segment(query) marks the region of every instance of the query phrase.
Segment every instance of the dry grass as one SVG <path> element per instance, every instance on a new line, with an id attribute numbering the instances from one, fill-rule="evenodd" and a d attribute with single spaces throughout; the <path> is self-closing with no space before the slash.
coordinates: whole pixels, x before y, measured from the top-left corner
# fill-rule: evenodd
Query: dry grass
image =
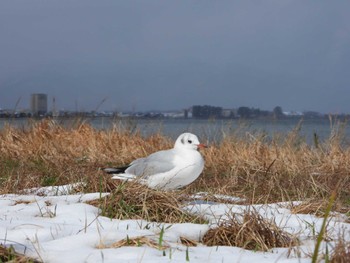
<path id="1" fill-rule="evenodd" d="M 228 220 L 222 223 L 217 227 L 210 230 L 203 236 L 203 243 L 209 246 L 234 246 L 241 247 L 245 249 L 262 251 L 266 251 L 272 248 L 279 247 L 289 247 L 294 246 L 298 243 L 296 239 L 289 234 L 283 231 L 274 223 L 263 218 L 256 212 L 251 211 L 244 214 L 242 219 L 233 214 L 230 215 Z"/>
<path id="2" fill-rule="evenodd" d="M 350 205 L 350 148 L 341 147 L 341 133 L 334 132 L 329 140 L 314 147 L 306 143 L 296 130 L 285 137 L 277 137 L 268 139 L 263 135 L 254 135 L 238 136 L 233 133 L 225 137 L 221 143 L 212 145 L 202 152 L 206 161 L 206 167 L 200 178 L 192 184 L 184 189 L 184 193 L 191 194 L 199 191 L 243 197 L 250 203 L 260 203 L 281 201 L 314 199 L 323 200 L 328 198 L 330 192 L 338 187 L 338 196 L 337 201 L 342 205 Z M 112 165 L 124 165 L 135 159 L 149 154 L 155 151 L 173 147 L 173 141 L 158 133 L 146 138 L 142 137 L 138 132 L 131 132 L 115 127 L 106 131 L 96 130 L 83 122 L 76 122 L 73 126 L 66 128 L 49 119 L 33 124 L 31 128 L 25 129 L 18 129 L 8 126 L 0 130 L 0 193 L 16 192 L 25 188 L 80 182 L 87 182 L 85 192 L 110 191 L 115 188 L 114 182 L 99 169 Z"/>
<path id="3" fill-rule="evenodd" d="M 319 217 L 323 217 L 325 216 L 325 212 L 329 201 L 325 200 L 308 200 L 296 205 L 291 207 L 291 212 L 294 214 L 311 214 L 315 215 Z M 345 214 L 349 213 L 350 209 L 349 205 L 345 204 L 342 204 L 341 202 L 337 202 L 332 206 L 332 211 L 336 211 Z"/>
<path id="4" fill-rule="evenodd" d="M 139 236 L 141 237 L 127 238 L 123 239 L 108 245 L 100 243 L 97 247 L 98 249 L 117 248 L 128 246 L 133 247 L 137 247 L 146 246 L 157 249 L 162 250 L 169 248 L 169 246 L 163 244 L 161 245 L 156 241 L 152 239 L 145 236 Z"/>
<path id="5" fill-rule="evenodd" d="M 187 213 L 181 209 L 182 202 L 181 193 L 179 192 L 166 192 L 150 189 L 145 186 L 135 183 L 128 183 L 119 185 L 113 190 L 112 189 L 111 194 L 99 200 L 95 200 L 89 203 L 100 208 L 102 215 L 112 218 L 121 219 L 144 219 L 153 222 L 178 223 L 188 222 L 197 223 L 206 223 L 207 221 L 200 217 Z"/>
<path id="6" fill-rule="evenodd" d="M 330 260 L 331 263 L 346 263 L 350 262 L 350 242 L 347 242 L 342 239 L 340 239 L 336 245 L 332 254 Z"/>
<path id="7" fill-rule="evenodd" d="M 336 143 L 316 149 L 305 143 L 294 144 L 294 139 L 288 139 L 279 145 L 276 141 L 266 143 L 263 138 L 242 139 L 228 138 L 216 147 L 211 147 L 205 152 L 206 166 L 205 174 L 191 188 L 204 189 L 209 188 L 215 190 L 219 189 L 224 193 L 242 193 L 248 197 L 252 203 L 261 202 L 269 202 L 277 200 L 284 201 L 314 197 L 321 198 L 327 198 L 329 194 L 337 185 L 341 185 L 339 193 L 339 198 L 350 201 L 350 180 L 348 175 L 350 171 L 350 148 L 343 149 Z"/>
<path id="8" fill-rule="evenodd" d="M 104 175 L 99 169 L 114 164 L 124 164 L 161 148 L 171 147 L 170 140 L 158 134 L 145 139 L 138 134 L 132 134 L 120 131 L 116 128 L 106 131 L 97 131 L 90 126 L 82 122 L 71 128 L 65 128 L 48 119 L 35 124 L 31 128 L 26 130 L 7 127 L 0 131 L 0 193 L 16 192 L 21 189 L 35 187 L 70 183 L 81 181 L 89 182 L 89 188 L 85 191 L 100 191 L 100 177 L 103 177 L 102 187 L 108 187 L 109 177 Z"/>
<path id="9" fill-rule="evenodd" d="M 7 248 L 1 245 L 0 246 L 0 262 L 4 262 L 21 263 L 39 263 L 40 261 L 26 257 L 26 256 L 16 253 L 12 247 Z"/>
<path id="10" fill-rule="evenodd" d="M 180 237 L 180 241 L 182 245 L 189 247 L 195 247 L 197 246 L 199 242 L 196 241 L 185 237 Z"/>

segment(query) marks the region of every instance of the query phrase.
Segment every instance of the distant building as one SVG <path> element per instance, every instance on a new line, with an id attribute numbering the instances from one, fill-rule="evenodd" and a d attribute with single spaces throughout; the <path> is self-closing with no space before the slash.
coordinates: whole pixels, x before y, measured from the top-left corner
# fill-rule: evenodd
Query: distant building
<path id="1" fill-rule="evenodd" d="M 34 116 L 42 116 L 47 114 L 48 105 L 47 100 L 47 94 L 32 94 L 31 97 L 31 111 Z"/>
<path id="2" fill-rule="evenodd" d="M 204 119 L 213 118 L 218 118 L 222 117 L 222 113 L 223 109 L 221 107 L 217 107 L 206 105 L 203 106 L 199 105 L 194 105 L 196 106 L 192 106 L 192 110 L 193 118 L 200 118 Z"/>

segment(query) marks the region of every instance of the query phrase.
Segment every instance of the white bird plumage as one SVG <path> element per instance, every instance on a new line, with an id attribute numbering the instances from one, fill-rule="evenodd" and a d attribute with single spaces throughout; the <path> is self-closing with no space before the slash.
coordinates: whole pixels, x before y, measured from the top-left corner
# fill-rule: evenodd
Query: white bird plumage
<path id="1" fill-rule="evenodd" d="M 156 152 L 144 158 L 136 159 L 127 166 L 118 168 L 108 168 L 104 169 L 107 173 L 115 175 L 111 178 L 122 180 L 136 180 L 142 184 L 146 184 L 149 188 L 165 190 L 171 190 L 180 188 L 190 184 L 198 178 L 204 167 L 204 160 L 198 149 L 206 146 L 200 143 L 196 135 L 189 133 L 182 133 L 177 139 L 173 148 Z"/>

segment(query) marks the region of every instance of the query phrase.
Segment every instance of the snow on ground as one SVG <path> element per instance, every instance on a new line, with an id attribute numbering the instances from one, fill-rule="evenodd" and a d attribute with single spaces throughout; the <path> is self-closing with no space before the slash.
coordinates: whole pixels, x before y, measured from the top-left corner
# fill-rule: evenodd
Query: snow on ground
<path id="1" fill-rule="evenodd" d="M 36 189 L 29 194 L 17 195 L 9 194 L 0 196 L 0 243 L 6 246 L 12 245 L 16 251 L 46 262 L 186 262 L 186 256 L 192 262 L 260 262 L 309 262 L 314 248 L 315 238 L 322 224 L 322 219 L 311 215 L 291 214 L 287 203 L 248 206 L 242 205 L 207 203 L 191 203 L 183 209 L 204 215 L 210 221 L 209 225 L 203 225 L 187 223 L 183 224 L 169 224 L 153 223 L 140 220 L 122 220 L 110 219 L 99 215 L 99 209 L 84 202 L 97 199 L 108 194 L 93 193 L 89 194 L 68 194 L 66 190 L 72 188 L 64 186 L 61 188 L 50 188 Z M 180 243 L 180 237 L 184 237 L 192 240 L 199 241 L 209 228 L 215 226 L 220 220 L 224 220 L 229 213 L 242 213 L 249 209 L 254 209 L 266 218 L 273 219 L 276 224 L 288 232 L 297 235 L 302 242 L 300 246 L 290 252 L 288 248 L 276 248 L 266 252 L 256 252 L 234 247 L 207 247 L 203 245 L 188 248 Z M 158 244 L 162 229 L 164 229 L 163 244 L 169 247 L 164 252 L 146 245 L 139 247 L 126 247 L 112 248 L 112 244 L 123 239 L 144 236 Z M 328 249 L 332 250 L 333 242 L 344 232 L 346 240 L 350 240 L 350 224 L 345 223 L 341 217 L 333 217 L 327 227 L 327 236 L 330 241 Z M 321 248 L 325 250 L 325 242 Z M 56 195 L 51 194 L 54 190 Z"/>

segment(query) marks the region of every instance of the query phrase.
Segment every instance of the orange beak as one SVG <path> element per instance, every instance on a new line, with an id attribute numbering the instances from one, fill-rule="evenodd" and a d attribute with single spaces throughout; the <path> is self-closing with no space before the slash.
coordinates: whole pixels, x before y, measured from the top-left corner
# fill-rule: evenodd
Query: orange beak
<path id="1" fill-rule="evenodd" d="M 204 144 L 201 143 L 196 146 L 200 149 L 201 148 L 207 148 L 208 146 Z"/>

